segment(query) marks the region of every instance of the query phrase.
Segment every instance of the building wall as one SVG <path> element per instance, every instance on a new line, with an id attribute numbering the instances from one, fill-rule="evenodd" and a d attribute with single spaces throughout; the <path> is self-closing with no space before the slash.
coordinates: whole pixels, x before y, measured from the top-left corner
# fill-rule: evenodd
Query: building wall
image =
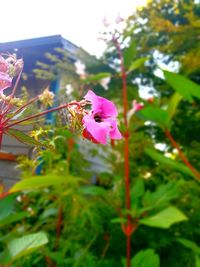
<path id="1" fill-rule="evenodd" d="M 0 152 L 0 183 L 3 184 L 6 190 L 14 184 L 19 179 L 20 175 L 20 170 L 16 169 L 17 163 L 17 156 L 21 155 L 25 155 L 30 156 L 32 151 L 32 148 L 20 142 L 14 138 L 10 136 L 4 134 L 3 139 L 2 146 Z M 29 131 L 31 127 L 27 126 L 29 127 L 18 127 L 19 130 L 23 130 L 25 132 Z"/>

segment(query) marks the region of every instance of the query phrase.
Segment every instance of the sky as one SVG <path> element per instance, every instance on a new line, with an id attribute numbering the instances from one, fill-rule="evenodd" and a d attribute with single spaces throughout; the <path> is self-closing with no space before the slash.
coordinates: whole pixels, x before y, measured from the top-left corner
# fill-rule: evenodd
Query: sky
<path id="1" fill-rule="evenodd" d="M 1 14 L 0 18 L 1 26 L 0 42 L 6 42 L 26 39 L 46 36 L 60 34 L 66 39 L 83 48 L 93 55 L 101 56 L 106 44 L 98 40 L 99 33 L 103 27 L 102 21 L 105 16 L 108 21 L 114 21 L 118 14 L 126 19 L 133 11 L 136 7 L 144 4 L 147 0 L 16 0 L 7 0 L 5 1 L 1 1 Z"/>

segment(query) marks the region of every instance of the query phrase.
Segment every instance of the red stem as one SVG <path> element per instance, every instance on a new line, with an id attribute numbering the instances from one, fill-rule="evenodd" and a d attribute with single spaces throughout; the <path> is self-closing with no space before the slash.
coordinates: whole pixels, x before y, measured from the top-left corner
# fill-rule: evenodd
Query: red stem
<path id="1" fill-rule="evenodd" d="M 3 136 L 3 132 L 4 131 L 0 130 L 0 148 L 1 150 Z"/>
<path id="2" fill-rule="evenodd" d="M 80 106 L 78 102 L 72 102 L 67 104 L 61 105 L 60 106 L 47 110 L 46 110 L 40 113 L 30 116 L 20 120 L 14 122 L 4 127 L 4 129 L 7 129 L 23 122 L 29 120 L 42 116 L 46 115 L 46 114 L 60 110 L 64 108 L 66 108 L 72 105 L 75 105 Z"/>
<path id="3" fill-rule="evenodd" d="M 125 158 L 124 164 L 125 170 L 124 168 L 125 180 L 125 192 L 126 204 L 126 208 L 129 212 L 131 209 L 131 204 L 130 183 L 130 178 L 129 157 L 129 133 L 127 117 L 128 106 L 127 93 L 127 77 L 123 59 L 123 57 L 120 46 L 117 39 L 113 37 L 113 41 L 116 47 L 119 59 L 120 59 L 120 64 L 121 72 L 122 84 L 123 104 L 123 115 L 125 127 L 124 140 L 124 160 Z M 130 235 L 126 235 L 126 264 L 127 267 L 131 267 L 131 233 Z M 130 228 L 132 224 L 132 219 L 130 215 L 130 213 L 127 217 L 127 224 Z"/>
<path id="4" fill-rule="evenodd" d="M 125 266 L 130 267 L 131 267 L 131 235 L 128 235 L 126 241 L 126 251 L 127 265 Z"/>
<path id="5" fill-rule="evenodd" d="M 58 218 L 56 228 L 56 237 L 55 246 L 55 250 L 57 250 L 59 245 L 60 236 L 62 223 L 63 217 L 63 210 L 61 205 L 58 212 Z"/>
<path id="6" fill-rule="evenodd" d="M 199 180 L 200 178 L 200 174 L 191 164 L 188 160 L 187 158 L 180 148 L 178 144 L 174 139 L 170 132 L 167 130 L 165 130 L 165 134 L 170 141 L 173 147 L 177 149 L 180 157 L 181 159 L 185 164 L 192 172 Z"/>
<path id="7" fill-rule="evenodd" d="M 31 99 L 25 104 L 20 107 L 13 112 L 11 116 L 1 123 L 5 125 L 6 123 L 12 119 L 12 118 L 26 107 L 31 104 L 37 100 L 39 96 L 37 96 Z"/>

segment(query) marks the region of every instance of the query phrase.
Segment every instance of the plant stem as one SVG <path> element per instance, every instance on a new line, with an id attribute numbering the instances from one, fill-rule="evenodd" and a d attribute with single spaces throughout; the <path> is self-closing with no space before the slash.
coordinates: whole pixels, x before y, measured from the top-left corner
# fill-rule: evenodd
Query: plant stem
<path id="1" fill-rule="evenodd" d="M 38 100 L 38 96 L 35 97 L 31 99 L 26 103 L 14 111 L 11 116 L 1 123 L 5 125 L 6 123 L 12 119 L 12 118 L 26 107 L 33 103 L 37 100 Z"/>
<path id="2" fill-rule="evenodd" d="M 63 218 L 63 211 L 62 204 L 59 208 L 58 212 L 58 216 L 56 228 L 56 235 L 55 248 L 56 252 L 58 250 L 60 237 L 61 231 L 62 222 Z"/>
<path id="3" fill-rule="evenodd" d="M 130 267 L 131 267 L 131 235 L 128 235 L 126 239 L 126 253 L 127 265 L 125 266 Z"/>
<path id="4" fill-rule="evenodd" d="M 185 155 L 180 148 L 180 147 L 176 141 L 175 141 L 173 137 L 169 131 L 170 130 L 165 130 L 165 134 L 166 136 L 170 141 L 173 147 L 177 149 L 180 157 L 181 159 L 185 164 L 198 179 L 200 179 L 200 174 L 191 164 Z"/>
<path id="5" fill-rule="evenodd" d="M 7 106 L 5 111 L 3 112 L 2 116 L 3 116 L 10 110 L 11 106 L 12 108 L 11 101 L 13 98 L 17 89 L 21 76 L 22 72 L 22 70 L 21 70 L 17 77 L 17 79 L 13 88 L 12 92 L 10 96 L 10 101 Z"/>
<path id="6" fill-rule="evenodd" d="M 1 149 L 3 136 L 3 132 L 4 131 L 0 130 L 0 151 Z"/>
<path id="7" fill-rule="evenodd" d="M 60 106 L 47 110 L 46 110 L 40 113 L 30 116 L 27 117 L 23 119 L 19 120 L 7 125 L 7 126 L 4 127 L 4 129 L 7 129 L 14 126 L 15 125 L 16 125 L 28 120 L 35 119 L 35 118 L 43 116 L 49 113 L 54 112 L 60 110 L 64 108 L 66 108 L 72 105 L 75 105 L 80 106 L 78 102 L 72 102 L 67 104 L 61 105 Z"/>
<path id="8" fill-rule="evenodd" d="M 117 39 L 114 36 L 113 40 L 114 44 L 115 44 L 119 59 L 120 59 L 121 76 L 122 80 L 122 84 L 123 104 L 123 115 L 125 127 L 124 140 L 124 164 L 125 184 L 125 192 L 126 204 L 126 208 L 129 212 L 131 209 L 131 204 L 130 183 L 130 178 L 129 157 L 129 132 L 127 116 L 128 107 L 127 92 L 127 77 L 123 59 L 123 57 L 121 49 Z M 127 267 L 131 267 L 131 235 L 126 235 L 126 265 Z M 127 223 L 130 227 L 132 223 L 132 219 L 130 214 L 128 214 L 127 217 Z"/>

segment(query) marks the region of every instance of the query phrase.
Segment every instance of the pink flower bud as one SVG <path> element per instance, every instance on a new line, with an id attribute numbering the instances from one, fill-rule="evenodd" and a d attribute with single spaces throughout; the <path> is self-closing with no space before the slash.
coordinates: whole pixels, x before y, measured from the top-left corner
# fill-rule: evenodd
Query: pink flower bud
<path id="1" fill-rule="evenodd" d="M 144 108 L 144 107 L 143 103 L 137 103 L 136 99 L 135 101 L 134 99 L 132 103 L 134 112 L 136 112 Z"/>
<path id="2" fill-rule="evenodd" d="M 15 70 L 15 76 L 16 76 L 22 71 L 24 64 L 24 63 L 23 59 L 19 59 L 15 62 L 14 66 Z"/>
<path id="3" fill-rule="evenodd" d="M 12 83 L 12 78 L 7 74 L 8 73 L 0 72 L 0 93 L 2 93 L 4 89 L 9 88 L 7 87 L 11 87 Z"/>
<path id="4" fill-rule="evenodd" d="M 0 72 L 4 72 L 4 73 L 8 71 L 9 64 L 8 63 L 0 54 Z"/>

